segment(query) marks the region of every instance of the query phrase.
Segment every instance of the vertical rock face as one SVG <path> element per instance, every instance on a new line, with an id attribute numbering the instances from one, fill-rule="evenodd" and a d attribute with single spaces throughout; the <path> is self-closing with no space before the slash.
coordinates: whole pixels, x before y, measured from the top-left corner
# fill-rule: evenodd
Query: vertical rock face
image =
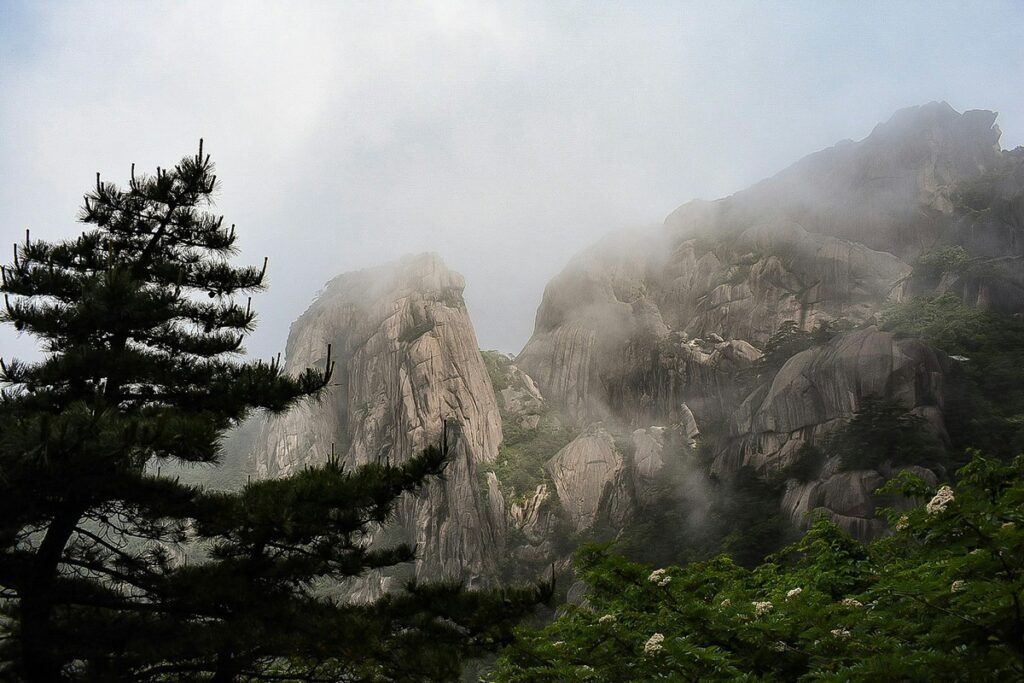
<path id="1" fill-rule="evenodd" d="M 948 363 L 944 355 L 914 340 L 901 340 L 872 326 L 840 336 L 829 343 L 797 353 L 787 361 L 763 391 L 753 392 L 741 407 L 734 425 L 737 432 L 743 435 L 742 449 L 745 463 L 760 467 L 793 450 L 793 442 L 802 442 L 802 433 L 853 414 L 859 408 L 859 398 L 867 396 L 884 396 L 898 399 L 906 406 L 930 406 L 941 410 L 944 376 Z"/>
<path id="2" fill-rule="evenodd" d="M 477 467 L 494 461 L 502 433 L 498 408 L 462 297 L 464 278 L 448 269 L 436 255 L 410 256 L 388 266 L 342 275 L 331 282 L 292 327 L 287 348 L 286 370 L 297 372 L 310 365 L 323 364 L 328 343 L 332 344 L 336 360 L 336 384 L 320 405 L 307 405 L 266 423 L 253 456 L 260 477 L 284 476 L 308 463 L 322 462 L 333 447 L 351 465 L 373 462 L 401 463 L 428 446 L 440 442 L 443 420 L 455 426 L 453 457 L 443 482 L 431 482 L 421 496 L 402 501 L 396 530 L 403 540 L 420 545 L 417 575 L 475 580 L 493 574 L 494 549 L 500 545 L 504 511 L 499 501 L 481 491 L 477 484 Z"/>
<path id="3" fill-rule="evenodd" d="M 945 355 L 915 340 L 900 339 L 871 327 L 839 336 L 827 344 L 803 351 L 790 358 L 770 381 L 751 393 L 736 412 L 731 428 L 736 438 L 715 460 L 713 470 L 721 473 L 747 464 L 763 472 L 777 472 L 794 463 L 803 444 L 822 444 L 859 409 L 865 396 L 893 397 L 926 419 L 941 440 L 946 440 L 942 416 L 944 379 L 950 365 Z M 843 528 L 860 539 L 869 539 L 881 533 L 885 525 L 873 515 L 880 503 L 872 493 L 889 478 L 873 470 L 835 472 L 836 461 L 829 464 L 816 482 L 791 483 L 782 504 L 796 525 L 807 523 L 806 512 L 822 509 Z M 922 468 L 916 468 L 933 480 L 935 475 Z"/>
<path id="4" fill-rule="evenodd" d="M 579 254 L 546 288 L 533 335 L 515 362 L 535 379 L 542 394 L 583 426 L 599 421 L 635 428 L 664 425 L 682 435 L 698 425 L 716 441 L 715 471 L 722 473 L 748 464 L 763 471 L 786 465 L 802 443 L 817 441 L 851 418 L 868 395 L 900 399 L 909 411 L 927 418 L 941 438 L 943 377 L 949 367 L 942 354 L 912 340 L 897 340 L 873 326 L 885 305 L 902 301 L 913 294 L 953 290 L 970 303 L 1024 313 L 1024 150 L 1001 151 L 993 112 L 957 112 L 943 102 L 902 110 L 860 142 L 841 142 L 746 190 L 714 202 L 691 202 L 669 215 L 662 230 L 611 237 Z M 791 489 L 784 504 L 796 520 L 809 507 L 824 507 L 849 530 L 866 537 L 877 532 L 871 491 L 884 472 L 823 472 L 821 480 Z M 767 377 L 760 350 L 787 320 L 806 332 L 836 321 L 853 330 L 797 355 Z M 963 249 L 973 267 L 930 284 L 914 271 L 918 257 L 947 245 Z M 636 443 L 642 472 L 655 461 L 645 438 Z M 603 449 L 591 443 L 594 458 L 608 473 L 616 470 Z M 582 453 L 573 453 L 578 463 L 590 462 Z"/>
<path id="5" fill-rule="evenodd" d="M 699 420 L 716 419 L 707 399 L 719 393 L 702 378 L 688 390 L 664 392 L 666 368 L 674 362 L 665 352 L 666 341 L 720 338 L 762 344 L 788 319 L 809 330 L 819 321 L 844 319 L 856 324 L 871 322 L 885 304 L 904 299 L 917 256 L 940 245 L 958 245 L 993 269 L 960 277 L 953 287 L 975 301 L 1020 312 L 1024 304 L 1024 152 L 1001 152 L 993 112 L 956 112 L 943 102 L 902 110 L 860 143 L 845 142 L 806 158 L 772 178 L 720 201 L 688 203 L 669 216 L 662 231 L 613 237 L 581 253 L 546 287 L 533 334 L 516 363 L 534 378 L 545 395 L 583 423 L 615 416 L 640 426 L 649 419 L 671 419 L 671 401 L 687 399 Z M 644 401 L 661 405 L 656 410 L 636 410 Z M 727 370 L 719 385 L 732 382 Z"/>
<path id="6" fill-rule="evenodd" d="M 809 330 L 816 322 L 843 318 L 858 324 L 871 319 L 885 303 L 901 300 L 912 268 L 894 256 L 833 237 L 813 234 L 795 224 L 749 228 L 718 244 L 702 238 L 683 238 L 665 260 L 664 235 L 648 239 L 653 245 L 643 268 L 629 260 L 626 267 L 616 268 L 622 250 L 637 248 L 612 240 L 599 245 L 572 262 L 546 289 L 534 333 L 516 363 L 537 380 L 542 392 L 583 422 L 615 415 L 628 420 L 671 419 L 667 401 L 690 400 L 699 419 L 710 416 L 704 409 L 710 397 L 721 396 L 718 385 L 732 383 L 734 372 L 760 355 L 749 342 L 762 343 L 786 320 L 796 320 Z M 667 385 L 682 374 L 665 372 L 682 362 L 691 366 L 697 376 L 682 384 Z M 718 347 L 719 355 L 710 361 L 682 348 L 705 350 L 727 338 L 732 348 Z"/>

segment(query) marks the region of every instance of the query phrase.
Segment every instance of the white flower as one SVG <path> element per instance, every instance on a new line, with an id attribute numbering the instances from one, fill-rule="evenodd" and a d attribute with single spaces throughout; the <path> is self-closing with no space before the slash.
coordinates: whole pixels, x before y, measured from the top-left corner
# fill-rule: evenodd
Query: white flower
<path id="1" fill-rule="evenodd" d="M 799 596 L 802 592 L 802 587 L 797 587 L 788 591 L 786 595 L 786 601 L 791 600 Z"/>
<path id="2" fill-rule="evenodd" d="M 1001 529 L 1006 530 L 1011 530 L 1016 527 L 1014 522 L 1006 522 L 1001 525 Z"/>
<path id="3" fill-rule="evenodd" d="M 909 528 L 909 520 L 906 514 L 899 518 L 894 527 L 897 531 L 901 531 Z"/>
<path id="4" fill-rule="evenodd" d="M 647 641 L 645 644 L 644 649 L 645 654 L 653 654 L 661 651 L 664 638 L 663 634 L 659 633 L 654 633 Z"/>
<path id="5" fill-rule="evenodd" d="M 557 641 L 553 643 L 553 647 L 557 648 L 561 648 L 565 645 L 564 641 Z"/>
<path id="6" fill-rule="evenodd" d="M 761 616 L 766 614 L 772 610 L 774 606 L 770 601 L 764 601 L 760 602 L 753 602 L 752 604 L 755 610 L 755 616 Z"/>
<path id="7" fill-rule="evenodd" d="M 731 606 L 731 600 L 727 598 L 721 602 L 721 607 L 727 607 Z"/>
<path id="8" fill-rule="evenodd" d="M 845 629 L 834 629 L 830 631 L 830 632 L 833 637 L 840 639 L 847 639 L 851 637 L 851 632 Z"/>
<path id="9" fill-rule="evenodd" d="M 928 514 L 933 515 L 941 513 L 945 511 L 948 504 L 954 501 L 954 491 L 948 486 L 942 486 L 935 495 L 931 501 L 927 504 L 926 509 Z"/>
<path id="10" fill-rule="evenodd" d="M 604 624 L 611 624 L 616 623 L 617 619 L 615 615 L 611 614 L 607 614 L 599 618 L 599 623 Z"/>
<path id="11" fill-rule="evenodd" d="M 966 582 L 962 580 L 955 580 L 951 585 L 950 589 L 952 593 L 958 593 L 964 591 L 966 588 Z"/>
<path id="12" fill-rule="evenodd" d="M 649 581 L 656 584 L 661 587 L 667 586 L 671 581 L 671 577 L 666 575 L 666 569 L 657 569 L 652 572 L 648 578 Z"/>
<path id="13" fill-rule="evenodd" d="M 978 548 L 977 548 L 968 553 L 971 555 L 979 555 L 985 553 L 984 549 Z"/>
<path id="14" fill-rule="evenodd" d="M 842 600 L 841 603 L 844 607 L 855 608 L 860 608 L 864 605 L 861 602 L 854 598 L 849 598 L 849 597 Z"/>

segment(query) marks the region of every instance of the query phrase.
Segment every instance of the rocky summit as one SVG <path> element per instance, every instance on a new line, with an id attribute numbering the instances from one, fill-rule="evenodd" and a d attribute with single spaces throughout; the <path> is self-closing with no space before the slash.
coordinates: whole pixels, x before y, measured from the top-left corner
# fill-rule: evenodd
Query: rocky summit
<path id="1" fill-rule="evenodd" d="M 589 538 L 622 540 L 668 500 L 680 504 L 679 526 L 707 516 L 733 489 L 720 483 L 745 471 L 776 488 L 779 513 L 797 528 L 817 509 L 865 541 L 885 532 L 875 513 L 878 487 L 906 468 L 934 482 L 943 465 L 886 455 L 855 460 L 830 450 L 833 437 L 880 400 L 899 407 L 895 419 L 918 426 L 938 451 L 950 448 L 947 403 L 959 362 L 925 342 L 885 329 L 885 312 L 917 296 L 955 295 L 973 308 L 1024 314 L 1024 150 L 1002 151 L 993 111 L 957 112 L 943 102 L 899 111 L 860 142 L 842 141 L 741 192 L 713 202 L 693 201 L 672 212 L 659 230 L 613 236 L 581 252 L 546 286 L 533 335 L 517 357 L 480 350 L 462 296 L 465 282 L 435 255 L 421 255 L 335 278 L 291 327 L 285 364 L 293 371 L 323 363 L 329 343 L 337 360 L 336 385 L 325 400 L 267 421 L 253 442 L 251 462 L 258 477 L 278 477 L 337 453 L 346 463 L 399 462 L 440 439 L 447 423 L 453 452 L 445 477 L 402 503 L 398 519 L 378 536 L 419 545 L 415 576 L 459 578 L 478 585 L 536 576 L 552 565 L 564 571 L 574 545 Z M 373 575 L 353 589 L 368 598 L 387 590 L 395 577 Z"/>

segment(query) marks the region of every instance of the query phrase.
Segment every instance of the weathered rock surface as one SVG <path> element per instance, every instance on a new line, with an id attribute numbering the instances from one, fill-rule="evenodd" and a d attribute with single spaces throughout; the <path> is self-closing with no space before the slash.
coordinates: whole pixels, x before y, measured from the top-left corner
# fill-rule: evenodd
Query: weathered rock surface
<path id="1" fill-rule="evenodd" d="M 856 324 L 871 322 L 885 303 L 903 300 L 917 255 L 943 244 L 959 244 L 986 263 L 998 259 L 998 276 L 964 275 L 955 286 L 977 302 L 1024 308 L 1024 152 L 1000 152 L 993 113 L 976 111 L 959 114 L 942 102 L 900 111 L 860 143 L 846 142 L 813 155 L 754 187 L 716 202 L 690 202 L 669 216 L 662 231 L 612 237 L 580 254 L 546 288 L 533 335 L 516 362 L 535 379 L 544 395 L 584 423 L 614 415 L 636 426 L 672 419 L 669 401 L 680 397 L 648 385 L 631 394 L 627 388 L 662 377 L 661 343 L 673 335 L 763 343 L 784 321 L 793 320 L 808 330 L 818 321 L 844 318 Z M 697 385 L 687 401 L 700 421 L 715 417 L 705 403 L 715 388 Z"/>
<path id="2" fill-rule="evenodd" d="M 848 420 L 860 406 L 861 400 L 872 395 L 899 399 L 909 409 L 931 406 L 942 408 L 943 380 L 948 364 L 945 355 L 915 340 L 897 338 L 872 326 L 842 335 L 825 345 L 803 351 L 790 358 L 767 385 L 751 393 L 736 413 L 732 428 L 739 441 L 718 459 L 716 470 L 733 469 L 741 465 L 752 465 L 760 469 L 776 469 L 807 440 L 813 441 L 835 423 Z"/>
<path id="3" fill-rule="evenodd" d="M 562 506 L 576 531 L 590 529 L 599 521 L 606 521 L 613 526 L 621 526 L 628 518 L 633 508 L 626 461 L 616 447 L 613 437 L 600 426 L 596 426 L 574 440 L 555 455 L 547 466 Z"/>
<path id="4" fill-rule="evenodd" d="M 509 419 L 519 426 L 525 429 L 536 429 L 546 408 L 545 402 L 534 380 L 514 364 L 510 364 L 505 372 L 504 385 L 498 393 L 499 402 L 504 418 Z"/>
<path id="5" fill-rule="evenodd" d="M 634 495 L 638 505 L 643 506 L 653 503 L 653 490 L 666 463 L 665 427 L 653 426 L 646 429 L 637 429 L 632 433 L 631 438 L 633 449 L 633 472 Z"/>
<path id="6" fill-rule="evenodd" d="M 292 327 L 287 348 L 286 370 L 297 372 L 311 365 L 323 364 L 328 343 L 332 343 L 336 361 L 336 385 L 322 404 L 308 404 L 266 424 L 253 455 L 258 475 L 266 477 L 287 475 L 305 464 L 322 462 L 334 445 L 345 462 L 355 465 L 370 462 L 400 463 L 432 444 L 440 443 L 443 420 L 453 426 L 453 456 L 444 480 L 431 482 L 421 496 L 402 500 L 395 529 L 400 539 L 420 546 L 416 575 L 477 580 L 493 574 L 505 516 L 502 500 L 490 486 L 483 492 L 477 484 L 477 465 L 494 462 L 502 433 L 498 408 L 462 297 L 464 281 L 436 256 L 424 253 L 383 267 L 342 275 L 331 282 Z"/>
<path id="7" fill-rule="evenodd" d="M 915 414 L 925 416 L 941 437 L 943 376 L 949 367 L 941 354 L 911 340 L 896 340 L 872 326 L 885 304 L 901 302 L 913 292 L 954 291 L 977 305 L 1024 311 L 1024 150 L 1001 151 L 993 112 L 957 112 L 943 102 L 900 111 L 861 142 L 844 142 L 805 159 L 773 177 L 723 200 L 691 202 L 672 213 L 660 231 L 614 236 L 580 253 L 546 288 L 532 337 L 515 362 L 535 379 L 542 394 L 583 426 L 597 421 L 616 422 L 635 428 L 663 425 L 686 432 L 690 420 L 713 427 L 720 450 L 713 466 L 719 473 L 749 464 L 762 470 L 784 466 L 802 443 L 819 439 L 849 419 L 868 395 L 898 398 Z M 790 492 L 784 505 L 797 518 L 810 506 L 823 506 L 859 535 L 876 533 L 870 490 L 880 473 L 829 475 Z M 759 347 L 790 319 L 807 331 L 821 322 L 844 320 L 856 330 L 791 358 L 770 382 L 750 383 L 761 372 Z M 927 282 L 913 272 L 918 256 L 946 245 L 960 246 L 968 254 L 972 268 Z M 641 436 L 639 477 L 658 459 Z"/>
<path id="8" fill-rule="evenodd" d="M 900 110 L 860 142 L 845 141 L 805 158 L 776 175 L 719 202 L 684 205 L 666 219 L 668 227 L 685 232 L 705 233 L 708 228 L 732 231 L 768 221 L 782 220 L 802 225 L 812 232 L 839 237 L 910 260 L 928 248 L 952 226 L 947 219 L 958 211 L 964 186 L 989 171 L 1003 170 L 1008 159 L 999 146 L 1000 133 L 994 112 L 976 110 L 958 113 L 945 102 L 936 102 Z"/>
<path id="9" fill-rule="evenodd" d="M 740 233 L 729 248 L 694 237 L 678 243 L 666 263 L 662 251 L 654 248 L 643 268 L 631 260 L 624 265 L 615 262 L 623 247 L 616 241 L 600 245 L 573 263 L 548 286 L 538 315 L 536 331 L 516 363 L 537 380 L 542 392 L 583 422 L 615 416 L 637 424 L 650 420 L 673 420 L 672 402 L 687 400 L 700 420 L 708 417 L 707 398 L 721 396 L 724 385 L 733 384 L 735 373 L 760 355 L 749 342 L 763 343 L 785 320 L 795 320 L 808 330 L 819 320 L 846 319 L 858 324 L 870 320 L 885 303 L 902 299 L 911 268 L 894 256 L 833 237 L 813 234 L 793 224 L 755 227 Z M 715 348 L 720 355 L 709 359 L 706 352 Z M 689 350 L 705 351 L 704 358 Z M 723 395 L 726 404 L 736 397 Z"/>

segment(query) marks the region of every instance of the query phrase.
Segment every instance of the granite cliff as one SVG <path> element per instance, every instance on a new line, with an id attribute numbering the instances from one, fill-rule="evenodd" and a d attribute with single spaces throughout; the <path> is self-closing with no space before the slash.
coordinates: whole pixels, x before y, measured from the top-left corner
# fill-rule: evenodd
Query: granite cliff
<path id="1" fill-rule="evenodd" d="M 396 523 L 387 531 L 389 539 L 417 544 L 421 550 L 415 575 L 477 580 L 496 575 L 496 548 L 501 546 L 502 502 L 478 488 L 478 468 L 495 460 L 502 433 L 498 408 L 462 297 L 465 282 L 432 254 L 404 258 L 386 266 L 342 275 L 328 283 L 316 300 L 292 326 L 287 346 L 286 369 L 296 371 L 322 361 L 330 342 L 336 359 L 336 383 L 322 403 L 303 407 L 264 424 L 253 455 L 257 477 L 284 476 L 307 463 L 321 462 L 334 451 L 349 465 L 371 462 L 402 462 L 429 445 L 441 442 L 444 423 L 451 427 L 452 458 L 443 481 L 432 481 L 422 495 L 402 501 Z"/>
<path id="2" fill-rule="evenodd" d="M 863 539 L 882 533 L 874 490 L 902 468 L 930 477 L 941 475 L 930 462 L 884 462 L 854 468 L 831 456 L 810 474 L 792 475 L 811 447 L 821 447 L 874 397 L 889 400 L 925 426 L 937 444 L 948 445 L 944 402 L 956 363 L 939 350 L 879 328 L 882 311 L 915 295 L 952 292 L 973 306 L 1024 313 L 1024 150 L 1002 151 L 993 112 L 957 112 L 942 102 L 900 111 L 861 142 L 841 142 L 746 190 L 715 202 L 693 201 L 671 213 L 660 230 L 613 236 L 579 253 L 545 289 L 532 337 L 517 357 L 480 351 L 462 297 L 464 282 L 435 256 L 423 255 L 335 278 L 290 329 L 286 366 L 295 370 L 320 363 L 330 342 L 339 366 L 337 386 L 323 403 L 299 409 L 264 425 L 251 454 L 258 476 L 281 476 L 336 451 L 350 464 L 403 459 L 440 438 L 443 420 L 459 430 L 448 476 L 404 504 L 391 535 L 421 546 L 415 575 L 454 577 L 476 582 L 535 576 L 553 563 L 562 569 L 579 539 L 615 537 L 681 489 L 689 506 L 707 505 L 713 480 L 746 471 L 782 486 L 780 508 L 798 526 L 817 508 Z M 388 577 L 375 577 L 360 589 L 372 594 L 388 586 Z"/>

